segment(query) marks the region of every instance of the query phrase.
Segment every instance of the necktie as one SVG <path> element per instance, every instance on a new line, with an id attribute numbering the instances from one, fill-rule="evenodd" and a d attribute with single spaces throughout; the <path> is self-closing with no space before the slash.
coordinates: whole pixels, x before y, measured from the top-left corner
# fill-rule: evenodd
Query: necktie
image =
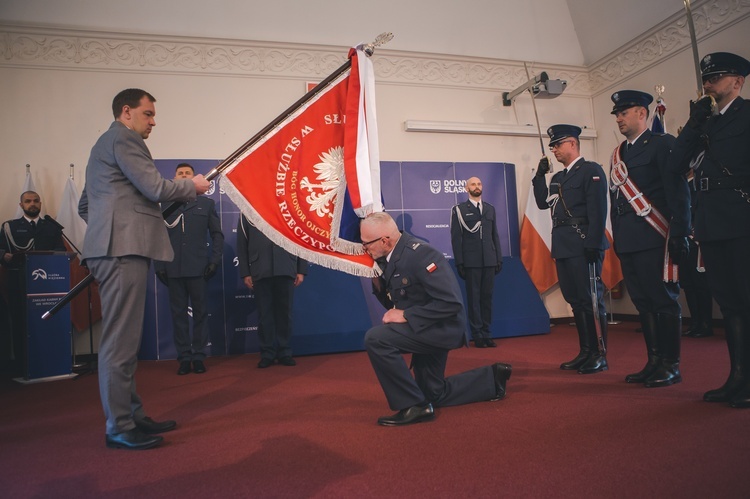
<path id="1" fill-rule="evenodd" d="M 481 215 L 482 211 L 482 207 L 481 203 L 477 203 L 477 208 Z"/>
<path id="2" fill-rule="evenodd" d="M 32 220 L 33 221 L 30 221 L 31 228 L 34 229 L 36 228 L 36 222 Z"/>
<path id="3" fill-rule="evenodd" d="M 568 170 L 569 169 L 565 168 L 563 170 L 563 176 L 565 176 L 567 174 Z"/>

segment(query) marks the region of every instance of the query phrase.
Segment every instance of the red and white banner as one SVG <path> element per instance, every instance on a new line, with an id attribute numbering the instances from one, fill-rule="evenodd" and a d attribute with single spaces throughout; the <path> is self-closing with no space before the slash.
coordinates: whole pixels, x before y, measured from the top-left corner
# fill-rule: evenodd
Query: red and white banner
<path id="1" fill-rule="evenodd" d="M 551 240 L 552 222 L 549 210 L 541 210 L 537 207 L 534 196 L 532 184 L 529 190 L 526 207 L 520 231 L 520 245 L 521 259 L 538 292 L 542 294 L 551 288 L 558 280 L 555 263 L 551 256 Z"/>
<path id="2" fill-rule="evenodd" d="M 250 221 L 275 243 L 292 253 L 313 263 L 359 276 L 372 277 L 379 272 L 371 257 L 364 252 L 359 241 L 348 240 L 341 237 L 342 221 L 355 216 L 363 217 L 372 212 L 382 211 L 373 74 L 371 61 L 359 48 L 350 51 L 351 67 L 278 125 L 275 129 L 241 155 L 225 172 L 221 183 L 225 191 Z"/>

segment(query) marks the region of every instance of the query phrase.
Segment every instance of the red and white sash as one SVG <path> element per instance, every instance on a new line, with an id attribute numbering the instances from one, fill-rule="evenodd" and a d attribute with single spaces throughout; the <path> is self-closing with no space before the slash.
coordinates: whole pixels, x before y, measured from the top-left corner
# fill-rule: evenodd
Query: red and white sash
<path id="1" fill-rule="evenodd" d="M 627 167 L 620 157 L 620 144 L 613 150 L 610 166 L 610 190 L 613 192 L 619 189 L 638 216 L 642 218 L 667 241 L 669 237 L 669 221 L 650 202 L 633 181 L 629 177 Z M 669 256 L 666 243 L 665 245 L 663 281 L 668 282 L 678 282 L 678 265 L 673 262 Z"/>

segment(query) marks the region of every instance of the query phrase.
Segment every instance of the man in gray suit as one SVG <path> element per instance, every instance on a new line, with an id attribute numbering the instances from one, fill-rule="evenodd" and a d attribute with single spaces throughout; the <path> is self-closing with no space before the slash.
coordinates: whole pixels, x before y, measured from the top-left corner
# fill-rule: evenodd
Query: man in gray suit
<path id="1" fill-rule="evenodd" d="M 207 372 L 204 362 L 206 355 L 205 351 L 209 337 L 207 302 L 207 281 L 214 276 L 221 262 L 224 238 L 219 217 L 215 209 L 215 201 L 207 197 L 199 197 L 192 201 L 183 205 L 165 220 L 170 240 L 175 256 L 171 262 L 155 262 L 156 277 L 168 287 L 174 340 L 179 362 L 178 375 L 185 375 L 191 372 L 201 374 Z M 192 179 L 195 175 L 193 167 L 187 163 L 181 163 L 176 167 L 175 179 Z M 192 305 L 193 333 L 191 340 L 188 308 L 188 304 Z"/>
<path id="2" fill-rule="evenodd" d="M 191 201 L 208 190 L 209 183 L 201 174 L 190 180 L 166 180 L 158 173 L 145 142 L 155 124 L 155 97 L 141 89 L 125 89 L 114 98 L 112 108 L 115 120 L 107 131 L 101 136 L 92 149 L 86 172 L 86 182 L 79 205 L 79 214 L 88 224 L 81 258 L 99 283 L 103 315 L 102 332 L 98 354 L 98 366 L 100 393 L 106 419 L 106 445 L 113 448 L 146 449 L 157 445 L 164 439 L 156 434 L 175 429 L 175 421 L 157 422 L 146 416 L 139 396 L 136 392 L 134 377 L 142 332 L 148 271 L 151 259 L 169 261 L 174 257 L 158 202 Z"/>

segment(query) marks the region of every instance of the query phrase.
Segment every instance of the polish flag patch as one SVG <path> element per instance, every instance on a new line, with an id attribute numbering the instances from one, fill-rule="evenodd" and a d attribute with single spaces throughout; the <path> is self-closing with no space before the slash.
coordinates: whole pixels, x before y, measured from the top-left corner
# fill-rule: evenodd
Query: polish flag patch
<path id="1" fill-rule="evenodd" d="M 592 176 L 592 180 L 595 182 L 596 182 L 600 181 L 600 177 L 598 176 L 594 176 L 593 178 Z"/>
<path id="2" fill-rule="evenodd" d="M 433 262 L 434 263 L 430 263 L 426 268 L 426 270 L 430 273 L 434 272 L 437 268 L 437 265 Z"/>

